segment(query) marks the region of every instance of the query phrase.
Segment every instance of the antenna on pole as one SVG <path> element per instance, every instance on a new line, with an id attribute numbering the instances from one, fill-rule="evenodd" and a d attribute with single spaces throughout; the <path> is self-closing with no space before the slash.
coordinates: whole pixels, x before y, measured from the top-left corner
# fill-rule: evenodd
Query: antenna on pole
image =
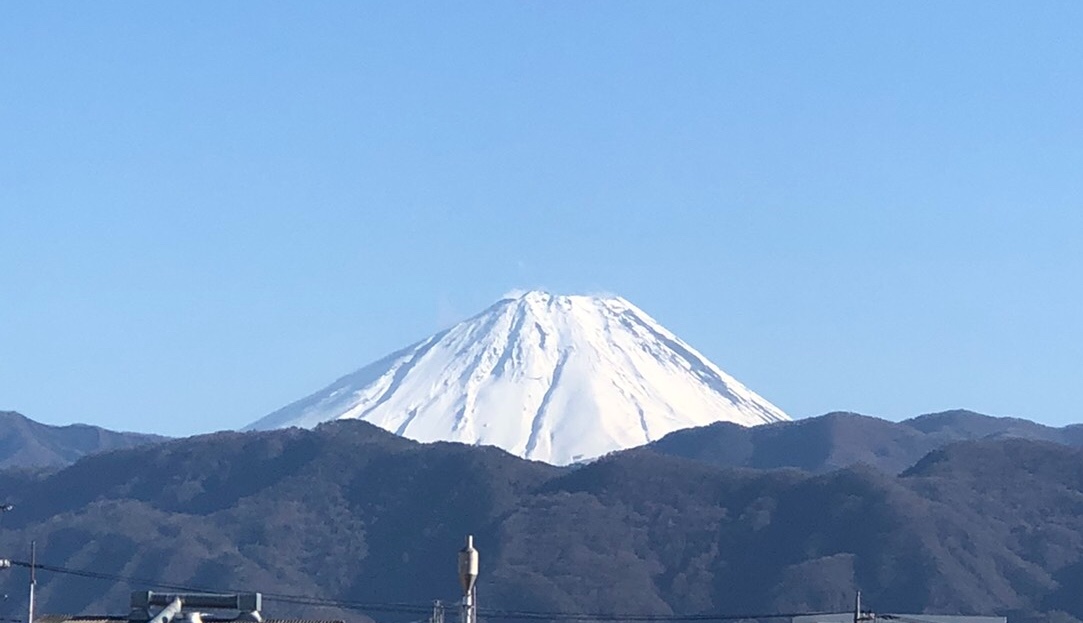
<path id="1" fill-rule="evenodd" d="M 463 605 L 461 613 L 461 623 L 477 623 L 476 608 L 476 582 L 479 572 L 479 557 L 478 552 L 473 546 L 473 536 L 469 534 L 466 538 L 466 546 L 458 553 L 458 564 L 459 578 L 463 591 Z"/>
<path id="2" fill-rule="evenodd" d="M 36 541 L 32 540 L 31 543 L 30 566 L 29 596 L 28 615 L 28 623 L 34 623 L 35 594 L 36 576 Z"/>

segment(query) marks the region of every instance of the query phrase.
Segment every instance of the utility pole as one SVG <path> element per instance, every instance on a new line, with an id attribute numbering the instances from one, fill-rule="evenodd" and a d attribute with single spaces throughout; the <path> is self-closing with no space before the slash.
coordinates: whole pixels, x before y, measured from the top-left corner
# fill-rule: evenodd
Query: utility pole
<path id="1" fill-rule="evenodd" d="M 35 594 L 36 578 L 36 541 L 31 540 L 30 570 L 29 594 L 28 617 L 28 623 L 34 623 Z"/>
<path id="2" fill-rule="evenodd" d="M 876 619 L 871 613 L 867 614 L 862 611 L 861 596 L 861 590 L 856 591 L 853 618 L 854 623 L 868 623 Z"/>
<path id="3" fill-rule="evenodd" d="M 479 557 L 478 552 L 473 546 L 473 536 L 469 534 L 466 538 L 466 546 L 459 552 L 458 559 L 459 580 L 463 591 L 463 599 L 460 617 L 460 623 L 477 623 L 476 584 L 479 572 Z"/>

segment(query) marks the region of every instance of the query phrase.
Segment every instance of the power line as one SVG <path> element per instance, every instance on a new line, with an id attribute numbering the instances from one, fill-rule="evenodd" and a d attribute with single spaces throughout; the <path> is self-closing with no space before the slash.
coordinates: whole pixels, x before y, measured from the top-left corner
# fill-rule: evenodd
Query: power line
<path id="1" fill-rule="evenodd" d="M 785 619 L 800 616 L 831 614 L 827 612 L 821 612 L 738 614 L 709 613 L 691 614 L 670 614 L 592 613 L 509 611 L 502 610 L 480 609 L 478 613 L 488 618 L 526 620 L 602 621 L 672 622 L 763 620 L 764 619 Z"/>
<path id="2" fill-rule="evenodd" d="M 431 612 L 431 604 L 424 605 L 401 603 L 373 603 L 331 599 L 271 592 L 261 592 L 265 600 L 299 605 L 343 607 L 347 609 L 366 610 L 376 612 L 425 614 Z M 104 581 L 123 582 L 129 584 L 186 592 L 249 592 L 232 588 L 196 586 L 165 582 L 159 580 L 78 569 L 38 563 L 35 567 L 41 571 L 48 571 L 54 573 Z M 12 560 L 11 566 L 30 568 L 30 562 Z"/>
<path id="3" fill-rule="evenodd" d="M 164 582 L 157 580 L 90 571 L 38 563 L 34 565 L 38 571 L 47 571 L 59 574 L 76 576 L 91 579 L 110 581 L 118 581 L 128 583 L 188 592 L 220 592 L 206 587 L 196 587 Z M 31 564 L 27 562 L 12 560 L 10 565 L 27 568 L 31 568 Z"/>
<path id="4" fill-rule="evenodd" d="M 489 609 L 479 609 L 478 614 L 486 619 L 536 621 L 581 621 L 647 623 L 673 623 L 724 622 L 746 620 L 788 619 L 799 616 L 831 614 L 827 612 L 732 614 L 718 613 L 674 614 L 559 612 Z M 401 603 L 375 603 L 272 592 L 262 592 L 264 599 L 273 602 L 319 607 L 332 607 L 354 611 L 402 614 L 429 614 L 432 609 L 431 603 L 423 604 Z M 233 589 L 213 588 L 171 583 L 153 579 L 85 570 L 38 563 L 34 565 L 38 570 L 96 580 L 117 582 L 187 592 L 247 592 Z M 31 563 L 12 560 L 11 565 L 30 569 Z M 908 620 L 898 617 L 904 623 L 934 623 L 915 619 Z"/>

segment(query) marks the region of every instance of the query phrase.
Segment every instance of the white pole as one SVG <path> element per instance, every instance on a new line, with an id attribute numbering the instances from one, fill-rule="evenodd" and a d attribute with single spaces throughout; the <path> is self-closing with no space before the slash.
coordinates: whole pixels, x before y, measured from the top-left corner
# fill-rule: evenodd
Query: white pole
<path id="1" fill-rule="evenodd" d="M 31 548 L 30 574 L 29 593 L 28 618 L 28 623 L 34 623 L 35 590 L 36 580 L 36 541 L 31 541 Z"/>
<path id="2" fill-rule="evenodd" d="M 175 616 L 180 613 L 183 606 L 182 599 L 178 596 L 166 607 L 155 616 L 149 623 L 170 623 Z"/>

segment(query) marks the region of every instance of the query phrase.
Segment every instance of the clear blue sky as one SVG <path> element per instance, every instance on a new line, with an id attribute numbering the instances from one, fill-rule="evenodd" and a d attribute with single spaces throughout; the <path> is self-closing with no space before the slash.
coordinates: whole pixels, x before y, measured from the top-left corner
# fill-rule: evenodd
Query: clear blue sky
<path id="1" fill-rule="evenodd" d="M 955 406 L 1058 424 L 1083 420 L 1077 395 L 1083 367 L 1083 2 L 406 2 L 25 2 L 0 5 L 0 406 L 49 423 L 81 422 L 176 435 L 240 427 L 370 361 L 483 308 L 511 288 L 616 292 L 632 300 L 742 381 L 797 418 L 845 409 L 896 419 Z"/>

